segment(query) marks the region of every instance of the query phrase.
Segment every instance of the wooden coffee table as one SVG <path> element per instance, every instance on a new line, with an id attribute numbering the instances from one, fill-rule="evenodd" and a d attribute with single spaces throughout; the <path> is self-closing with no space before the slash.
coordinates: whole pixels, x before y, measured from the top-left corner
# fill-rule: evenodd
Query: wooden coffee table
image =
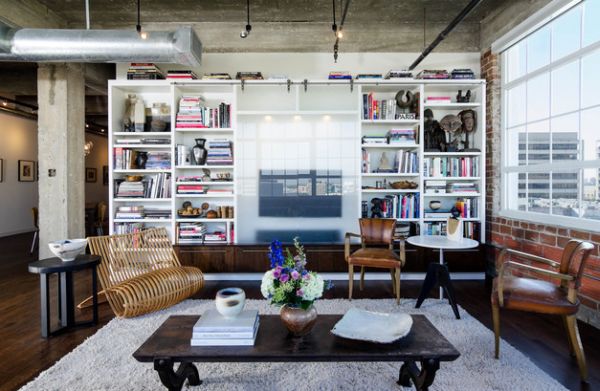
<path id="1" fill-rule="evenodd" d="M 140 362 L 152 362 L 163 384 L 170 390 L 180 390 L 186 378 L 190 385 L 198 385 L 202 383 L 193 362 L 384 362 L 403 362 L 399 372 L 398 385 L 410 386 L 412 382 L 417 390 L 427 390 L 432 383 L 441 361 L 453 361 L 461 355 L 452 344 L 422 315 L 413 315 L 413 326 L 408 336 L 392 344 L 378 344 L 339 338 L 329 332 L 342 315 L 319 315 L 316 323 L 310 334 L 300 339 L 293 338 L 284 327 L 278 315 L 261 315 L 260 324 L 255 346 L 215 347 L 190 346 L 192 328 L 200 316 L 170 316 L 142 345 L 132 356 Z M 174 363 L 181 363 L 175 372 Z"/>

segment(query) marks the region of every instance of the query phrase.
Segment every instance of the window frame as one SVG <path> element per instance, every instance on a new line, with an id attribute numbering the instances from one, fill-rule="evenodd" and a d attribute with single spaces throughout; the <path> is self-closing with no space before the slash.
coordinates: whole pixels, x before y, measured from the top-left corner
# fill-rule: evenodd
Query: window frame
<path id="1" fill-rule="evenodd" d="M 581 88 L 582 84 L 581 59 L 586 56 L 600 50 L 600 41 L 579 49 L 552 62 L 552 35 L 550 35 L 550 59 L 548 64 L 516 78 L 508 82 L 508 50 L 526 39 L 532 34 L 550 24 L 565 13 L 586 2 L 582 1 L 573 1 L 558 12 L 553 12 L 540 24 L 538 13 L 529 26 L 517 28 L 521 33 L 508 44 L 504 44 L 499 52 L 501 69 L 500 82 L 501 115 L 500 120 L 501 137 L 500 160 L 500 184 L 501 198 L 499 216 L 540 223 L 600 232 L 600 221 L 581 217 L 571 217 L 552 214 L 553 202 L 552 196 L 553 184 L 552 176 L 550 174 L 548 191 L 550 202 L 550 209 L 548 213 L 544 213 L 509 209 L 509 174 L 528 173 L 554 173 L 579 171 L 578 192 L 577 202 L 580 216 L 581 212 L 584 190 L 584 169 L 591 169 L 600 170 L 600 159 L 590 160 L 585 160 L 584 151 L 579 149 L 580 156 L 578 160 L 541 163 L 530 165 L 519 165 L 518 160 L 509 165 L 509 131 L 520 126 L 526 128 L 529 124 L 577 113 L 579 121 L 579 134 L 581 134 Z M 507 96 L 510 89 L 521 84 L 525 85 L 530 80 L 547 73 L 549 77 L 550 100 L 552 85 L 552 71 L 573 62 L 577 61 L 579 72 L 579 102 L 578 109 L 553 116 L 550 111 L 548 117 L 541 120 L 528 122 L 526 113 L 524 123 L 508 127 L 508 113 Z M 584 13 L 581 11 L 581 20 L 580 43 L 583 44 L 583 27 Z M 551 136 L 548 152 L 552 157 L 553 140 Z M 583 109 L 588 110 L 600 107 L 600 103 Z M 507 42 L 507 38 L 503 37 L 499 41 Z M 527 99 L 527 91 L 525 87 L 525 102 Z M 529 189 L 526 184 L 525 189 L 527 195 Z M 518 192 L 519 186 L 513 188 Z M 595 185 L 600 189 L 600 183 Z M 552 135 L 552 130 L 547 134 Z M 529 152 L 527 147 L 525 153 Z M 524 25 L 528 24 L 527 20 Z"/>

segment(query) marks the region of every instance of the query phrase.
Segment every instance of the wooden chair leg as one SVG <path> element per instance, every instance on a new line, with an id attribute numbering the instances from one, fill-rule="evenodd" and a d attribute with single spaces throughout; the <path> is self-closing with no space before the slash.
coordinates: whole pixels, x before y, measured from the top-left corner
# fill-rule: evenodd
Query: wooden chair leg
<path id="1" fill-rule="evenodd" d="M 493 326 L 494 330 L 495 346 L 495 358 L 498 359 L 499 357 L 499 351 L 500 329 L 500 320 L 499 307 L 497 304 L 493 304 L 492 306 Z"/>
<path id="2" fill-rule="evenodd" d="M 573 341 L 571 340 L 571 336 L 569 330 L 569 328 L 567 322 L 567 318 L 566 316 L 562 316 L 562 318 L 565 330 L 567 337 L 569 353 L 570 353 L 571 357 L 575 357 L 575 352 L 573 348 Z"/>
<path id="3" fill-rule="evenodd" d="M 396 297 L 397 303 L 399 306 L 400 302 L 400 275 L 401 271 L 400 268 L 396 268 L 398 269 L 395 269 L 395 283 Z"/>
<path id="4" fill-rule="evenodd" d="M 393 293 L 395 296 L 396 292 L 395 273 L 394 269 L 389 269 L 392 283 Z"/>
<path id="5" fill-rule="evenodd" d="M 577 320 L 574 314 L 566 317 L 566 323 L 568 330 L 569 338 L 572 344 L 572 347 L 575 353 L 577 360 L 580 372 L 581 379 L 584 381 L 587 380 L 588 372 L 584 352 L 579 333 L 577 324 Z"/>
<path id="6" fill-rule="evenodd" d="M 354 277 L 354 266 L 350 264 L 349 264 L 348 268 L 349 282 L 348 281 L 349 286 L 348 290 L 349 294 L 349 300 L 353 299 L 352 298 L 353 285 Z"/>
<path id="7" fill-rule="evenodd" d="M 360 283 L 359 287 L 361 291 L 362 291 L 364 287 L 364 283 L 365 267 L 363 266 L 361 266 Z"/>

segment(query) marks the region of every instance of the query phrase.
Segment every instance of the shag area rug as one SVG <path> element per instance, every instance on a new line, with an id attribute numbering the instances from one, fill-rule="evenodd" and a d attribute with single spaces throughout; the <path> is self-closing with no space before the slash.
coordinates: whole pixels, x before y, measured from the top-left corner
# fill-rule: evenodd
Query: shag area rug
<path id="1" fill-rule="evenodd" d="M 454 319 L 451 307 L 444 300 L 426 300 L 420 309 L 414 309 L 415 300 L 403 298 L 401 306 L 397 306 L 394 299 L 374 300 L 344 300 L 317 300 L 316 305 L 319 314 L 344 314 L 351 306 L 381 312 L 402 312 L 414 314 L 424 314 L 462 354 L 456 361 L 441 363 L 431 390 L 545 390 L 566 390 L 563 386 L 537 367 L 524 355 L 506 342 L 501 342 L 501 359 L 493 359 L 493 333 L 465 311 L 460 309 L 461 320 Z M 25 391 L 62 390 L 164 390 L 152 363 L 140 363 L 131 357 L 133 353 L 168 316 L 176 314 L 200 314 L 215 305 L 211 300 L 187 300 L 169 309 L 132 319 L 114 319 L 51 367 L 21 389 Z M 203 385 L 189 388 L 186 381 L 184 389 L 203 391 L 218 390 L 398 390 L 403 388 L 396 384 L 401 363 L 367 363 L 363 362 L 343 363 L 196 363 Z M 248 300 L 245 308 L 258 309 L 261 314 L 277 313 L 278 309 L 261 300 Z"/>

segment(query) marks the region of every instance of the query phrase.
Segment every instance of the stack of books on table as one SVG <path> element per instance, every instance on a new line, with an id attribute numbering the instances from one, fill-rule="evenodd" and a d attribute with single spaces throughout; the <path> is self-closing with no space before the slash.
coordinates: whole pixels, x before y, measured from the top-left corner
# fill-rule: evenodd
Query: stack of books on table
<path id="1" fill-rule="evenodd" d="M 208 142 L 207 165 L 233 165 L 233 159 L 231 141 L 224 139 L 215 139 Z"/>
<path id="2" fill-rule="evenodd" d="M 150 80 L 163 79 L 165 78 L 161 70 L 152 63 L 131 63 L 129 68 L 127 72 L 127 80 Z"/>
<path id="3" fill-rule="evenodd" d="M 191 342 L 191 346 L 253 346 L 255 342 L 257 333 L 259 326 L 259 316 L 257 310 L 245 310 L 234 318 L 225 318 L 214 309 L 206 311 L 194 325 Z"/>
<path id="4" fill-rule="evenodd" d="M 178 243 L 183 244 L 202 243 L 206 232 L 206 227 L 203 223 L 199 222 L 182 222 L 178 224 Z"/>
<path id="5" fill-rule="evenodd" d="M 179 80 L 193 80 L 198 79 L 196 75 L 193 71 L 189 70 L 168 70 L 166 79 Z"/>

